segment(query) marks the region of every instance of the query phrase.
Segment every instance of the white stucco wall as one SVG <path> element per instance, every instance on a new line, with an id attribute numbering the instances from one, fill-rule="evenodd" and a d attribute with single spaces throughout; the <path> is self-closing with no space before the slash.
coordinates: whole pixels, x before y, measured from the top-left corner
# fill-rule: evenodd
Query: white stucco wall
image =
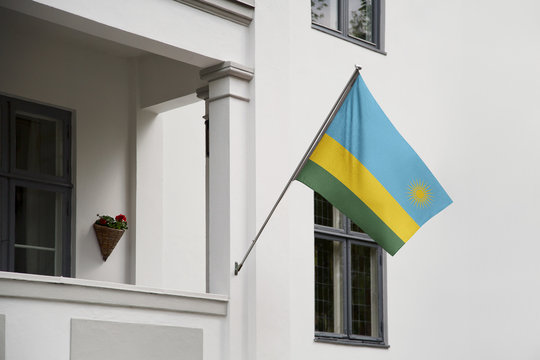
<path id="1" fill-rule="evenodd" d="M 424 160 L 447 190 L 455 203 L 426 224 L 395 257 L 388 257 L 388 276 L 389 350 L 314 343 L 312 204 L 312 192 L 301 184 L 293 184 L 256 248 L 257 296 L 257 358 L 324 359 L 328 358 L 411 359 L 488 359 L 533 358 L 540 356 L 540 346 L 533 340 L 539 329 L 540 316 L 534 304 L 540 302 L 540 288 L 537 280 L 540 269 L 536 256 L 540 247 L 535 235 L 540 172 L 535 167 L 540 149 L 536 139 L 539 129 L 538 90 L 540 47 L 535 39 L 540 30 L 534 14 L 538 13 L 539 5 L 532 1 L 520 2 L 519 6 L 508 8 L 503 1 L 455 2 L 386 2 L 386 56 L 359 47 L 310 28 L 309 2 L 276 1 L 271 3 L 258 2 L 255 25 L 256 46 L 255 55 L 257 114 L 257 219 L 260 224 L 351 74 L 355 63 L 363 66 L 362 75 L 379 103 L 398 129 Z"/>

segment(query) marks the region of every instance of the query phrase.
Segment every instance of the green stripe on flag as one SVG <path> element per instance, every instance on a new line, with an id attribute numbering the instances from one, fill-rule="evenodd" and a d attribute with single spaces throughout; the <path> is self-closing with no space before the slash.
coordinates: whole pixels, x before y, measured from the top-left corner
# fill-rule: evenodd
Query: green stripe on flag
<path id="1" fill-rule="evenodd" d="M 393 255 L 405 244 L 373 211 L 342 183 L 324 169 L 309 159 L 297 177 L 297 179 L 320 194 L 359 226 L 390 254 Z"/>

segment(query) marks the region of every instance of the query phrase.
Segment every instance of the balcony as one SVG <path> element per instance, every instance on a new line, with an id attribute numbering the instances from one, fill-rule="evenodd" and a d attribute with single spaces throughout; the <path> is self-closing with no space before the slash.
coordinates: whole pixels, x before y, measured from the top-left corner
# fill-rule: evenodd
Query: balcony
<path id="1" fill-rule="evenodd" d="M 51 119 L 31 112 L 19 111 L 12 103 L 35 104 L 36 108 L 55 109 L 69 114 L 70 127 L 63 133 L 67 151 L 60 152 L 56 145 L 53 158 L 65 159 L 66 171 L 62 207 L 53 201 L 45 227 L 55 234 L 68 229 L 69 251 L 60 253 L 55 244 L 46 250 L 55 253 L 55 259 L 69 257 L 68 276 L 63 276 L 66 266 L 61 262 L 49 268 L 54 276 L 43 275 L 39 267 L 23 267 L 27 273 L 14 272 L 16 235 L 20 228 L 31 229 L 37 239 L 47 233 L 33 223 L 17 228 L 18 220 L 37 208 L 15 194 L 2 195 L 2 251 L 4 271 L 0 272 L 0 334 L 6 334 L 6 358 L 66 358 L 80 359 L 78 351 L 99 357 L 101 349 L 86 351 L 78 339 L 91 338 L 106 342 L 105 334 L 126 328 L 133 334 L 182 336 L 183 341 L 164 344 L 156 337 L 156 342 L 177 355 L 176 344 L 194 337 L 196 358 L 218 359 L 231 327 L 229 296 L 231 269 L 231 233 L 235 231 L 236 247 L 243 251 L 248 216 L 244 191 L 236 191 L 233 199 L 229 196 L 235 186 L 245 188 L 247 97 L 250 72 L 231 63 L 221 69 L 221 61 L 201 53 L 176 48 L 152 52 L 154 40 L 142 41 L 139 35 L 129 34 L 127 44 L 109 40 L 0 7 L 0 45 L 4 51 L 0 60 L 2 119 L 30 118 L 39 123 Z M 129 228 L 107 261 L 102 259 L 92 226 L 97 213 L 113 215 L 123 213 L 128 216 Z M 21 180 L 13 161 L 18 156 L 15 145 L 8 147 L 14 156 L 7 156 L 2 147 L 1 191 L 8 193 L 11 189 L 38 184 L 44 189 L 50 186 L 31 176 Z M 205 117 L 213 112 L 216 123 L 208 135 L 214 157 L 207 158 Z M 13 140 L 6 131 L 18 131 L 10 119 L 0 129 L 0 136 Z M 119 34 L 104 25 L 91 25 L 111 32 L 111 39 Z M 140 346 L 132 335 L 127 341 L 132 349 Z M 241 95 L 222 95 L 218 91 L 232 89 Z M 232 131 L 227 128 L 232 111 L 235 115 Z M 239 305 L 234 305 L 237 321 L 241 321 Z M 141 40 L 141 47 L 130 46 L 134 38 Z M 239 217 L 228 214 L 228 208 L 240 211 Z M 213 101 L 203 101 L 204 87 Z M 215 220 L 214 230 L 209 232 L 209 217 Z M 229 51 L 241 42 L 231 39 L 235 46 L 222 45 Z M 234 144 L 232 153 L 218 149 Z M 210 215 L 209 202 L 218 204 Z M 237 136 L 240 141 L 230 141 L 229 134 Z M 205 170 L 213 165 L 213 178 Z M 238 201 L 242 206 L 232 206 L 227 202 Z M 208 186 L 217 189 L 209 197 Z M 205 43 L 190 38 L 188 43 Z M 230 172 L 232 158 L 236 172 Z M 22 343 L 33 344 L 27 347 L 15 346 Z M 25 264 L 36 259 L 27 256 Z"/>

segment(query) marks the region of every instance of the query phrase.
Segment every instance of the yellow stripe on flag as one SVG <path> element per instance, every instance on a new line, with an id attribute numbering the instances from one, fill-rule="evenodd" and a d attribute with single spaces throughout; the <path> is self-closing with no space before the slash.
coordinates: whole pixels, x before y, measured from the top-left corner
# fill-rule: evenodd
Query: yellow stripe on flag
<path id="1" fill-rule="evenodd" d="M 418 225 L 383 186 L 371 173 L 365 166 L 361 163 L 346 149 L 329 135 L 325 134 L 314 151 L 310 158 L 314 162 L 326 170 L 347 187 L 375 213 L 395 234 L 405 242 L 419 229 Z"/>

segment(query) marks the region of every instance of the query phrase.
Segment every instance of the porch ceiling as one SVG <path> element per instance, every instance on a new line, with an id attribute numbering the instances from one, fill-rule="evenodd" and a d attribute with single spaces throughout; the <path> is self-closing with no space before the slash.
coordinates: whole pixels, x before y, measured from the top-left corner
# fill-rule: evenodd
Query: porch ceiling
<path id="1" fill-rule="evenodd" d="M 39 34 L 40 37 L 53 39 L 60 42 L 81 47 L 93 49 L 110 55 L 129 58 L 149 54 L 148 52 L 105 39 L 96 37 L 76 30 L 11 10 L 6 8 L 0 7 L 0 27 L 1 31 L 14 35 L 19 34 Z"/>
<path id="2" fill-rule="evenodd" d="M 105 51 L 110 50 L 129 57 L 137 55 L 140 50 L 203 68 L 224 62 L 223 58 L 244 64 L 249 33 L 246 27 L 226 20 L 214 21 L 219 18 L 173 1 L 159 1 L 133 0 L 133 6 L 124 7 L 111 5 L 109 0 L 85 0 L 76 2 L 60 0 L 0 0 L 0 7 L 59 25 L 62 33 L 68 28 L 84 33 L 63 35 L 80 40 L 78 35 L 90 36 L 90 42 L 103 40 L 113 46 L 111 50 L 107 45 L 103 45 Z M 128 49 L 124 52 L 117 47 L 121 44 Z M 148 11 L 152 11 L 152 17 L 148 16 Z M 212 17 L 210 22 L 208 17 Z"/>
<path id="3" fill-rule="evenodd" d="M 30 41 L 41 44 L 58 44 L 65 48 L 90 50 L 109 56 L 126 59 L 133 59 L 137 66 L 140 106 L 144 108 L 149 107 L 193 94 L 197 88 L 205 86 L 206 82 L 201 80 L 199 74 L 200 68 L 183 62 L 171 59 L 109 40 L 84 33 L 73 29 L 1 7 L 0 8 L 0 31 L 4 36 L 23 43 Z"/>

